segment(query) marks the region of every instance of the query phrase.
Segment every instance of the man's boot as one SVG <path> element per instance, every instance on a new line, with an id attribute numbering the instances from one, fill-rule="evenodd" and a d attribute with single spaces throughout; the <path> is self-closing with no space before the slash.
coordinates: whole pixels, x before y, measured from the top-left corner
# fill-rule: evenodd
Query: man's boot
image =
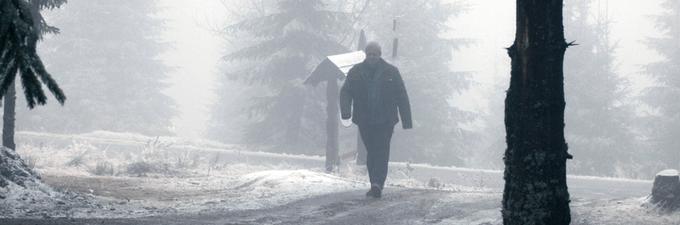
<path id="1" fill-rule="evenodd" d="M 371 188 L 366 194 L 367 197 L 376 198 L 381 198 L 381 194 L 382 190 L 379 185 L 373 184 L 371 187 Z"/>

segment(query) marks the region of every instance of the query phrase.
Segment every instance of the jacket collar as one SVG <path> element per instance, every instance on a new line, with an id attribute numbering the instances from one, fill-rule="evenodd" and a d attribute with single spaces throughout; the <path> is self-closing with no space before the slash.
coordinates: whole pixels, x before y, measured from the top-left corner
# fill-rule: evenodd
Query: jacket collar
<path id="1" fill-rule="evenodd" d="M 376 64 L 376 66 L 375 64 L 377 70 L 380 70 L 386 67 L 387 63 L 383 58 L 380 58 Z M 367 68 L 369 67 L 368 63 L 365 60 L 360 63 L 362 67 Z"/>

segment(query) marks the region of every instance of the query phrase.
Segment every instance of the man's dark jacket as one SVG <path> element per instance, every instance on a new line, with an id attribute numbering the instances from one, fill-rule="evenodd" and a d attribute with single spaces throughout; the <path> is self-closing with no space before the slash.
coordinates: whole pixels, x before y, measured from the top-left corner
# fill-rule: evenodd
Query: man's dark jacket
<path id="1" fill-rule="evenodd" d="M 402 125 L 405 129 L 412 128 L 411 113 L 408 95 L 402 78 L 397 68 L 381 59 L 375 65 L 371 66 L 364 62 L 358 64 L 349 70 L 346 80 L 341 90 L 340 97 L 341 118 L 346 119 L 352 118 L 352 122 L 360 126 L 375 124 L 388 124 L 395 125 L 399 120 L 397 113 L 400 114 Z"/>

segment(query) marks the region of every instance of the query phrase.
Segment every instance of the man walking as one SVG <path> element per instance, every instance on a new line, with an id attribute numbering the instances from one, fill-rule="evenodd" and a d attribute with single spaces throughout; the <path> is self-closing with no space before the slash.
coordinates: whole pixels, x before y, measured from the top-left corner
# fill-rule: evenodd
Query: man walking
<path id="1" fill-rule="evenodd" d="M 365 49 L 366 57 L 364 61 L 356 65 L 349 71 L 345 82 L 341 89 L 340 98 L 341 118 L 346 119 L 352 118 L 352 122 L 358 125 L 360 134 L 367 150 L 367 167 L 372 188 L 365 194 L 369 197 L 380 198 L 382 193 L 388 170 L 390 143 L 394 127 L 399 121 L 400 116 L 403 129 L 408 129 L 412 128 L 410 105 L 404 83 L 398 69 L 381 58 L 381 46 L 375 42 L 369 42 Z"/>

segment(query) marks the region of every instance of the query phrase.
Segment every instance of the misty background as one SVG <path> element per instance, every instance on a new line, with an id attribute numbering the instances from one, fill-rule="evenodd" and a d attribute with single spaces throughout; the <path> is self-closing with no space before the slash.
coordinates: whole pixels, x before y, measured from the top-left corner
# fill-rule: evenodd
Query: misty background
<path id="1" fill-rule="evenodd" d="M 514 1 L 489 0 L 469 1 L 358 0 L 344 1 L 323 1 L 325 5 L 302 1 L 281 5 L 274 1 L 209 0 L 189 1 L 172 0 L 140 1 L 70 0 L 61 8 L 45 14 L 51 24 L 61 29 L 61 34 L 47 36 L 40 44 L 40 53 L 47 67 L 69 98 L 64 107 L 52 103 L 32 110 L 17 106 L 17 130 L 71 134 L 92 132 L 100 130 L 135 133 L 151 136 L 176 136 L 252 146 L 253 150 L 322 156 L 325 151 L 325 86 L 312 87 L 301 84 L 324 56 L 355 51 L 359 30 L 365 29 L 369 40 L 379 41 L 383 46 L 384 57 L 390 57 L 392 40 L 396 35 L 400 40 L 398 65 L 405 80 L 413 106 L 414 130 L 397 129 L 392 144 L 392 161 L 426 163 L 435 165 L 493 169 L 501 169 L 505 143 L 503 104 L 510 74 L 510 60 L 505 50 L 514 40 Z M 568 165 L 570 174 L 639 178 L 649 178 L 663 168 L 677 168 L 680 163 L 678 106 L 674 97 L 680 84 L 672 75 L 677 74 L 680 44 L 680 4 L 672 0 L 628 1 L 586 0 L 565 0 L 565 38 L 579 45 L 568 48 L 565 59 L 566 139 L 574 158 Z M 341 129 L 341 153 L 353 151 L 356 143 L 356 127 Z M 394 17 L 400 22 L 396 34 L 391 28 Z M 313 33 L 311 39 L 300 39 L 299 32 Z M 17 105 L 26 105 L 21 97 Z"/>

